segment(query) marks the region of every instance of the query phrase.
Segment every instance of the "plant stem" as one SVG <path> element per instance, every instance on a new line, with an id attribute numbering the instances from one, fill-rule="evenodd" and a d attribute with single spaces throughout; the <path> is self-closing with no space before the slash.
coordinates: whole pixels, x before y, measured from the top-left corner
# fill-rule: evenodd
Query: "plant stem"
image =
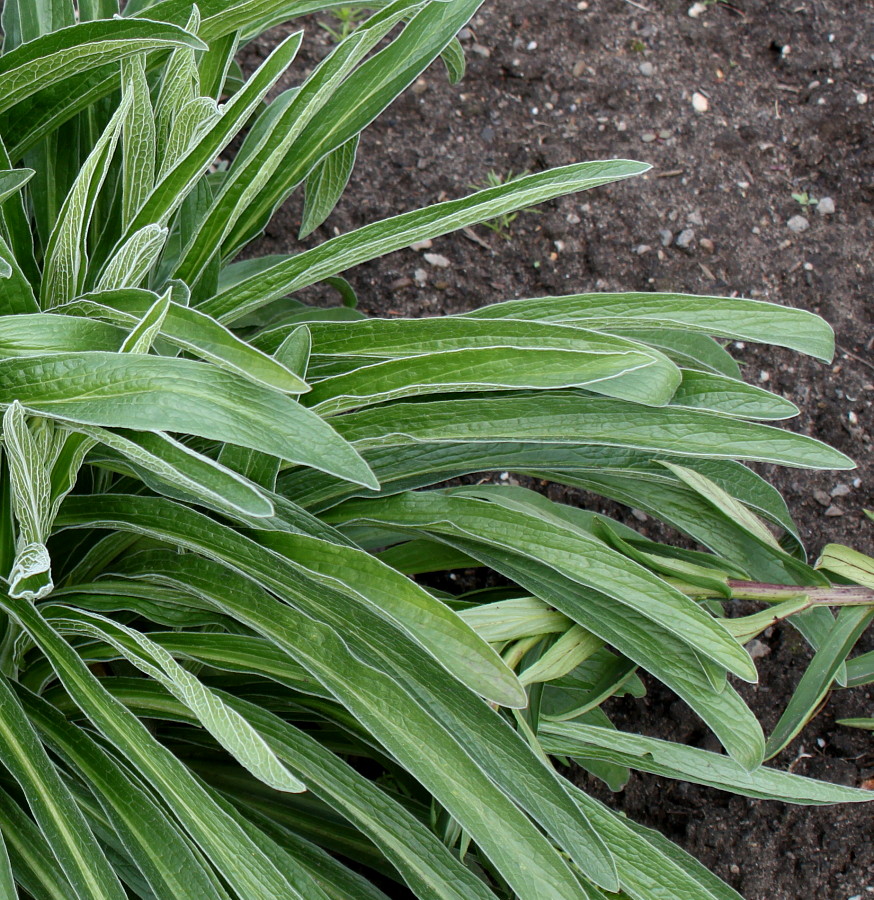
<path id="1" fill-rule="evenodd" d="M 728 585 L 732 593 L 732 599 L 741 600 L 751 600 L 772 603 L 807 595 L 812 605 L 840 606 L 859 605 L 874 605 L 874 589 L 856 585 L 834 585 L 827 587 L 816 587 L 733 580 L 729 580 Z"/>

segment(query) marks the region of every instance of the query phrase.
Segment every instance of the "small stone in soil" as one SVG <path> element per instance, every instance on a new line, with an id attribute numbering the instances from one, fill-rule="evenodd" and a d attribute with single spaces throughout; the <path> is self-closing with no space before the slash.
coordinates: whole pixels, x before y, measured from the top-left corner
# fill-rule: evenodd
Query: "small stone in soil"
<path id="1" fill-rule="evenodd" d="M 451 264 L 449 259 L 441 254 L 433 253 L 425 253 L 424 256 L 425 261 L 431 265 L 440 268 L 448 268 Z"/>
<path id="2" fill-rule="evenodd" d="M 829 507 L 831 504 L 831 499 L 830 494 L 822 490 L 818 490 L 814 492 L 813 496 L 816 502 L 825 507 Z"/>
<path id="3" fill-rule="evenodd" d="M 834 214 L 836 209 L 835 202 L 832 197 L 822 197 L 817 205 L 817 212 L 821 215 L 830 215 Z"/>
<path id="4" fill-rule="evenodd" d="M 841 497 L 849 495 L 852 489 L 846 484 L 840 483 L 833 488 L 831 492 L 831 497 Z"/>
<path id="5" fill-rule="evenodd" d="M 692 105 L 695 112 L 701 114 L 706 113 L 709 109 L 709 99 L 700 92 L 694 92 L 692 96 Z"/>
<path id="6" fill-rule="evenodd" d="M 654 73 L 654 65 L 648 61 L 644 61 L 639 65 L 639 69 L 640 73 L 646 77 L 651 77 Z"/>
<path id="7" fill-rule="evenodd" d="M 676 236 L 675 245 L 682 249 L 688 249 L 693 243 L 695 239 L 695 233 L 693 229 L 685 229 Z"/>
<path id="8" fill-rule="evenodd" d="M 661 242 L 662 246 L 667 247 L 672 243 L 674 237 L 672 231 L 665 229 L 659 230 L 659 235 Z"/>
<path id="9" fill-rule="evenodd" d="M 703 238 L 699 241 L 699 245 L 704 252 L 711 254 L 714 252 L 715 248 L 714 242 L 708 238 Z"/>
<path id="10" fill-rule="evenodd" d="M 825 516 L 830 517 L 839 517 L 844 515 L 844 511 L 839 507 L 834 505 L 828 507 L 825 512 Z"/>
<path id="11" fill-rule="evenodd" d="M 748 652 L 753 660 L 759 659 L 769 655 L 771 652 L 771 648 L 766 644 L 758 639 L 754 639 L 745 645 Z"/>
<path id="12" fill-rule="evenodd" d="M 653 132 L 647 132 L 641 135 L 641 140 L 645 143 L 650 143 L 656 141 L 657 135 Z"/>
<path id="13" fill-rule="evenodd" d="M 787 226 L 793 233 L 801 233 L 807 230 L 810 224 L 808 219 L 801 215 L 796 215 L 787 220 Z"/>

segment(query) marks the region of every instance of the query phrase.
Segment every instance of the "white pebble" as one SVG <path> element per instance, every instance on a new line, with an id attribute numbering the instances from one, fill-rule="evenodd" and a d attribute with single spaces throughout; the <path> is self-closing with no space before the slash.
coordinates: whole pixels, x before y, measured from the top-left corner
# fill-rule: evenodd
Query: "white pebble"
<path id="1" fill-rule="evenodd" d="M 425 253 L 424 256 L 425 261 L 431 265 L 440 268 L 448 268 L 451 264 L 449 259 L 441 254 L 433 253 Z"/>
<path id="2" fill-rule="evenodd" d="M 834 199 L 830 197 L 822 197 L 817 204 L 817 212 L 822 215 L 831 215 L 835 213 L 836 207 Z"/>
<path id="3" fill-rule="evenodd" d="M 695 92 L 692 96 L 692 105 L 695 112 L 701 114 L 706 113 L 709 109 L 709 101 L 706 96 L 699 92 Z"/>
<path id="4" fill-rule="evenodd" d="M 787 220 L 787 227 L 795 233 L 801 233 L 805 231 L 809 228 L 810 224 L 807 218 L 801 215 L 796 215 Z"/>
<path id="5" fill-rule="evenodd" d="M 855 97 L 857 104 L 861 105 L 865 105 L 868 101 L 868 97 L 867 93 L 861 91 L 856 93 L 856 97 Z"/>
<path id="6" fill-rule="evenodd" d="M 707 9 L 707 4 L 700 2 L 695 2 L 688 8 L 688 16 L 694 18 L 700 17 Z"/>

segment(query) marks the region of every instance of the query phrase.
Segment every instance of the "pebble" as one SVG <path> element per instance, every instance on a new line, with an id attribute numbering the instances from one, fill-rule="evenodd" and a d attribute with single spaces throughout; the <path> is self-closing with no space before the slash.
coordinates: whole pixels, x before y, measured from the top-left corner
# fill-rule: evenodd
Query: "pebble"
<path id="1" fill-rule="evenodd" d="M 634 247 L 634 251 L 638 256 L 643 255 L 648 252 L 652 250 L 651 246 L 647 244 L 641 244 Z"/>
<path id="2" fill-rule="evenodd" d="M 651 77 L 654 73 L 654 64 L 648 61 L 644 61 L 639 65 L 639 69 L 640 73 L 646 77 Z"/>
<path id="3" fill-rule="evenodd" d="M 433 253 L 425 253 L 424 256 L 425 261 L 431 265 L 440 268 L 448 268 L 451 264 L 449 259 L 441 254 Z"/>
<path id="4" fill-rule="evenodd" d="M 707 11 L 707 5 L 702 2 L 695 2 L 688 8 L 688 17 L 697 18 Z"/>
<path id="5" fill-rule="evenodd" d="M 566 220 L 569 224 L 575 225 L 580 223 L 581 221 L 580 217 L 577 214 L 572 212 L 567 215 Z"/>
<path id="6" fill-rule="evenodd" d="M 831 498 L 830 494 L 822 490 L 818 490 L 814 492 L 813 496 L 817 503 L 825 507 L 829 507 L 831 504 Z"/>
<path id="7" fill-rule="evenodd" d="M 712 254 L 715 250 L 715 244 L 711 239 L 707 238 L 703 238 L 699 241 L 699 245 L 704 252 L 708 254 Z"/>
<path id="8" fill-rule="evenodd" d="M 868 101 L 868 97 L 867 93 L 863 92 L 857 92 L 856 95 L 856 102 L 860 105 L 865 105 Z"/>
<path id="9" fill-rule="evenodd" d="M 801 233 L 805 231 L 809 228 L 810 224 L 808 219 L 801 215 L 795 215 L 786 222 L 787 226 L 793 233 Z"/>
<path id="10" fill-rule="evenodd" d="M 745 645 L 748 652 L 753 660 L 759 659 L 767 656 L 772 652 L 770 647 L 766 644 L 758 639 L 754 639 Z"/>
<path id="11" fill-rule="evenodd" d="M 662 229 L 658 231 L 660 240 L 663 247 L 669 247 L 673 240 L 673 232 L 667 229 Z"/>
<path id="12" fill-rule="evenodd" d="M 423 94 L 428 88 L 427 80 L 420 78 L 414 82 L 411 89 L 414 94 L 419 95 Z"/>
<path id="13" fill-rule="evenodd" d="M 687 224 L 695 226 L 703 226 L 704 223 L 702 214 L 700 209 L 696 209 L 689 214 L 687 218 Z"/>
<path id="14" fill-rule="evenodd" d="M 647 522 L 649 518 L 647 514 L 641 510 L 632 508 L 631 511 L 632 516 L 638 521 L 642 523 Z"/>
<path id="15" fill-rule="evenodd" d="M 645 143 L 650 143 L 656 141 L 657 135 L 653 132 L 646 132 L 641 135 L 641 140 Z"/>
<path id="16" fill-rule="evenodd" d="M 836 505 L 833 505 L 828 507 L 825 512 L 824 515 L 828 517 L 839 517 L 844 515 L 844 511 Z"/>
<path id="17" fill-rule="evenodd" d="M 846 484 L 840 483 L 834 487 L 831 491 L 831 497 L 835 498 L 847 496 L 851 493 L 851 488 Z"/>
<path id="18" fill-rule="evenodd" d="M 700 92 L 694 92 L 692 96 L 692 105 L 695 112 L 701 114 L 706 113 L 709 109 L 710 104 L 708 98 Z"/>
<path id="19" fill-rule="evenodd" d="M 693 243 L 695 239 L 695 233 L 693 229 L 688 228 L 681 231 L 677 236 L 675 240 L 675 245 L 682 249 L 688 249 Z"/>
<path id="20" fill-rule="evenodd" d="M 417 251 L 427 250 L 431 249 L 433 245 L 433 241 L 429 239 L 421 240 L 410 245 L 410 249 Z"/>
<path id="21" fill-rule="evenodd" d="M 817 212 L 821 215 L 831 215 L 835 213 L 836 208 L 834 199 L 830 197 L 822 197 L 817 204 Z"/>

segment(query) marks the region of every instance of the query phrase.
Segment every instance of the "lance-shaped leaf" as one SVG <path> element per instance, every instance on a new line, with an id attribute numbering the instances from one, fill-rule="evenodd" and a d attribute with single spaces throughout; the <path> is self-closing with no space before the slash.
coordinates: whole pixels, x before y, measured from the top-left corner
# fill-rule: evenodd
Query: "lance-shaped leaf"
<path id="1" fill-rule="evenodd" d="M 564 392 L 551 392 L 545 395 L 457 400 L 452 403 L 396 403 L 338 418 L 337 428 L 362 449 L 377 446 L 399 446 L 420 441 L 541 441 L 547 443 L 595 444 L 712 459 L 747 459 L 805 468 L 854 468 L 854 463 L 847 456 L 810 437 L 760 424 L 736 421 L 723 416 L 671 408 L 651 409 L 617 400 L 582 396 Z"/>
<path id="2" fill-rule="evenodd" d="M 351 523 L 359 521 L 372 522 L 392 528 L 416 528 L 474 540 L 529 556 L 582 585 L 600 591 L 664 626 L 691 646 L 741 677 L 754 682 L 757 678 L 755 668 L 745 650 L 706 612 L 663 580 L 580 529 L 570 527 L 556 516 L 544 520 L 542 511 L 509 499 L 505 503 L 500 489 L 488 493 L 493 503 L 460 494 L 448 495 L 437 492 L 403 494 L 374 501 L 351 501 L 328 514 L 328 521 Z"/>
<path id="3" fill-rule="evenodd" d="M 251 346 L 209 316 L 178 302 L 173 302 L 168 309 L 162 325 L 162 336 L 181 349 L 221 367 L 259 383 L 287 393 L 300 394 L 308 390 L 307 384 L 278 358 Z M 157 294 L 147 290 L 124 289 L 88 294 L 62 307 L 61 312 L 106 319 L 129 329 L 135 326 L 157 299 Z"/>
<path id="4" fill-rule="evenodd" d="M 76 25 L 36 38 L 0 57 L 0 112 L 4 112 L 23 100 L 56 83 L 105 64 L 148 51 L 178 47 L 205 50 L 207 45 L 178 26 L 156 21 L 112 19 Z"/>
<path id="5" fill-rule="evenodd" d="M 829 361 L 835 352 L 833 331 L 820 317 L 807 311 L 766 302 L 737 298 L 713 297 L 663 293 L 594 293 L 507 301 L 475 310 L 465 315 L 475 318 L 507 318 L 574 323 L 589 328 L 612 330 L 614 326 L 648 326 L 662 328 L 669 323 L 684 331 L 695 331 L 724 338 L 773 344 L 786 347 Z"/>
<path id="6" fill-rule="evenodd" d="M 347 185 L 353 170 L 360 136 L 356 135 L 321 161 L 306 180 L 305 202 L 299 234 L 300 239 L 309 235 L 326 220 L 336 205 Z"/>
<path id="7" fill-rule="evenodd" d="M 175 504 L 143 498 L 90 497 L 87 509 L 70 497 L 58 524 L 94 527 L 98 521 L 152 535 L 209 556 L 222 565 L 187 558 L 184 573 L 173 554 L 164 557 L 164 566 L 173 579 L 192 585 L 196 569 L 203 573 L 197 585 L 220 608 L 281 645 L 316 676 L 439 800 L 472 835 L 519 893 L 553 897 L 578 896 L 550 845 L 516 805 L 524 805 L 595 881 L 616 885 L 606 850 L 584 820 L 567 817 L 566 797 L 560 782 L 497 715 L 409 641 L 405 634 L 362 605 L 351 609 L 346 597 L 297 573 L 283 558 L 226 527 Z M 248 579 L 253 578 L 288 602 L 279 604 Z M 142 560 L 149 572 L 156 573 L 157 559 Z M 527 847 L 523 866 L 517 849 Z"/>
<path id="8" fill-rule="evenodd" d="M 765 767 L 748 772 L 732 759 L 721 754 L 667 741 L 577 722 L 544 722 L 538 734 L 548 752 L 577 757 L 602 759 L 662 776 L 709 786 L 754 798 L 775 800 L 803 805 L 822 805 L 845 802 L 871 802 L 874 798 L 871 792 L 821 781 Z"/>
<path id="9" fill-rule="evenodd" d="M 220 900 L 225 896 L 206 873 L 205 868 L 170 818 L 88 734 L 68 721 L 48 703 L 19 685 L 12 687 L 28 717 L 45 741 L 87 781 L 120 837 L 153 891 L 170 900 L 186 900 L 194 893 L 205 900 Z"/>
<path id="10" fill-rule="evenodd" d="M 110 291 L 124 288 L 137 288 L 157 261 L 168 237 L 168 229 L 155 225 L 148 225 L 133 234 L 127 242 L 123 244 L 109 261 L 100 276 L 95 287 L 96 292 Z"/>
<path id="11" fill-rule="evenodd" d="M 40 299 L 43 308 L 52 307 L 78 296 L 82 291 L 87 274 L 88 258 L 87 238 L 99 193 L 107 176 L 112 158 L 131 99 L 128 94 L 122 101 L 79 172 L 62 206 L 48 242 Z"/>
<path id="12" fill-rule="evenodd" d="M 368 604 L 391 618 L 456 677 L 483 697 L 506 706 L 522 707 L 527 704 L 527 697 L 513 674 L 494 651 L 446 606 L 416 584 L 362 550 L 300 534 L 285 532 L 255 532 L 253 538 L 279 553 L 310 576 Z"/>
<path id="13" fill-rule="evenodd" d="M 62 632 L 85 635 L 108 643 L 127 660 L 162 685 L 190 709 L 198 720 L 230 754 L 258 779 L 279 791 L 301 792 L 306 789 L 304 784 L 286 769 L 255 730 L 197 678 L 173 659 L 172 655 L 141 633 L 95 613 L 55 605 L 43 608 L 43 613 L 54 627 Z"/>
<path id="14" fill-rule="evenodd" d="M 376 488 L 376 483 L 362 458 L 323 420 L 288 397 L 202 362 L 154 356 L 90 352 L 0 361 L 0 404 L 18 399 L 31 410 L 84 424 L 148 431 L 180 432 L 247 447 L 332 473 Z"/>
<path id="15" fill-rule="evenodd" d="M 632 351 L 623 353 L 505 347 L 487 349 L 461 349 L 381 362 L 356 368 L 352 372 L 329 377 L 314 383 L 304 402 L 323 416 L 406 397 L 428 394 L 506 390 L 551 389 L 586 386 L 597 392 L 601 382 L 608 382 L 605 390 L 609 391 L 609 381 L 626 373 L 653 366 L 653 358 L 644 353 Z M 658 395 L 661 386 L 656 382 L 653 393 Z"/>
<path id="16" fill-rule="evenodd" d="M 109 430 L 95 426 L 68 423 L 68 427 L 97 441 L 115 453 L 91 453 L 91 461 L 112 468 L 119 464 L 123 470 L 130 470 L 151 487 L 159 492 L 178 499 L 193 499 L 212 508 L 236 516 L 264 517 L 273 515 L 273 506 L 269 499 L 257 486 L 241 475 L 167 435 L 159 432 L 139 432 L 126 429 Z"/>
<path id="17" fill-rule="evenodd" d="M 303 252 L 260 273 L 245 279 L 202 304 L 203 311 L 223 320 L 232 321 L 273 300 L 366 261 L 406 247 L 417 241 L 428 239 L 566 194 L 589 189 L 646 172 L 650 166 L 632 161 L 612 160 L 576 164 L 525 177 L 506 184 L 478 192 L 460 200 L 449 201 L 372 224 L 332 239 L 311 250 Z"/>
<path id="18" fill-rule="evenodd" d="M 54 314 L 22 314 L 18 315 L 0 316 L 0 358 L 17 357 L 92 350 L 118 351 L 125 336 L 124 330 L 104 322 Z"/>
<path id="19" fill-rule="evenodd" d="M 312 880 L 301 873 L 293 886 L 264 855 L 240 827 L 212 799 L 186 766 L 156 740 L 135 716 L 129 713 L 102 688 L 99 681 L 71 647 L 44 619 L 34 605 L 25 601 L 8 598 L 2 604 L 17 620 L 51 661 L 58 678 L 77 705 L 127 759 L 173 806 L 174 814 L 232 887 L 244 896 L 268 896 L 289 900 L 325 899 L 323 893 Z"/>
<path id="20" fill-rule="evenodd" d="M 0 682 L 0 747 L 5 765 L 21 787 L 33 815 L 47 839 L 60 866 L 74 890 L 77 900 L 124 900 L 126 895 L 103 852 L 45 750 L 27 717 L 6 681 L 3 677 Z"/>

